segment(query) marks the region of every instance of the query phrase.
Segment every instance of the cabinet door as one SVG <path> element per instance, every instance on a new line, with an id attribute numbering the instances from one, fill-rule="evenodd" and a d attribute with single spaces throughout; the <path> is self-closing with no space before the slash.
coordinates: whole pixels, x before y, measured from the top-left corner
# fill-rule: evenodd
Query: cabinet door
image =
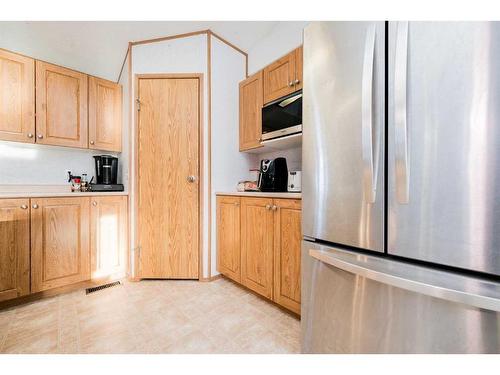
<path id="1" fill-rule="evenodd" d="M 34 143 L 35 123 L 35 89 L 34 82 L 35 68 L 33 59 L 2 50 L 0 50 L 0 140 Z"/>
<path id="2" fill-rule="evenodd" d="M 296 90 L 294 86 L 295 76 L 295 51 L 292 52 L 276 61 L 264 68 L 263 75 L 264 103 L 267 103 L 293 92 Z"/>
<path id="3" fill-rule="evenodd" d="M 29 286 L 30 274 L 30 244 L 29 221 L 29 199 L 0 199 L 0 301 L 10 299 L 29 294 L 30 290 Z"/>
<path id="4" fill-rule="evenodd" d="M 241 257 L 241 282 L 250 289 L 266 297 L 271 299 L 273 294 L 273 212 L 271 209 L 273 201 L 267 198 L 241 198 L 241 224 L 242 228 L 241 235 Z"/>
<path id="5" fill-rule="evenodd" d="M 241 260 L 240 225 L 240 198 L 232 196 L 217 196 L 217 267 L 219 272 L 235 281 L 240 282 L 241 278 L 241 273 L 240 264 Z"/>
<path id="6" fill-rule="evenodd" d="M 274 301 L 295 312 L 300 315 L 300 283 L 301 275 L 300 271 L 301 253 L 301 201 L 289 199 L 274 199 L 274 206 L 275 211 L 274 220 Z"/>
<path id="7" fill-rule="evenodd" d="M 33 293 L 78 282 L 90 279 L 89 221 L 89 197 L 71 197 L 69 198 L 43 198 L 31 199 L 31 287 Z"/>
<path id="8" fill-rule="evenodd" d="M 37 143 L 72 147 L 87 148 L 88 132 L 87 93 L 87 75 L 69 69 L 36 60 L 36 111 L 37 115 L 36 130 Z"/>
<path id="9" fill-rule="evenodd" d="M 243 151 L 260 147 L 262 128 L 262 113 L 263 99 L 262 76 L 262 70 L 243 81 L 239 85 L 239 104 L 240 108 L 239 117 L 239 137 L 240 151 Z"/>
<path id="10" fill-rule="evenodd" d="M 93 149 L 110 151 L 121 152 L 122 148 L 122 86 L 116 83 L 94 77 L 89 77 L 89 148 Z"/>
<path id="11" fill-rule="evenodd" d="M 91 245 L 91 276 L 93 279 L 106 277 L 121 277 L 125 275 L 126 269 L 127 226 L 127 196 L 100 196 L 91 198 L 91 227 L 90 237 Z"/>
<path id="12" fill-rule="evenodd" d="M 303 79 L 303 47 L 301 46 L 295 50 L 295 74 L 294 87 L 294 91 L 296 91 L 302 89 Z"/>

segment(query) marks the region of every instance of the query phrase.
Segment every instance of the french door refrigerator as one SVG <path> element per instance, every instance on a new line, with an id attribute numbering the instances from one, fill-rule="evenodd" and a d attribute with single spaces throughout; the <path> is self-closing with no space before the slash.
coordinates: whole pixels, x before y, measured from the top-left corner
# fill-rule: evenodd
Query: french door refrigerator
<path id="1" fill-rule="evenodd" d="M 500 353 L 500 22 L 312 22 L 304 31 L 303 146 L 302 341 L 303 352 L 361 353 Z"/>

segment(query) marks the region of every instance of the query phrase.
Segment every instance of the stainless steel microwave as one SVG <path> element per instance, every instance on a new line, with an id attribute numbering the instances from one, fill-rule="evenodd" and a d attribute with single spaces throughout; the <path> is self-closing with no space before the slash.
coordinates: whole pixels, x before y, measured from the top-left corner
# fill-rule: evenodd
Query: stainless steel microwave
<path id="1" fill-rule="evenodd" d="M 302 132 L 302 92 L 301 90 L 291 94 L 269 103 L 262 108 L 262 141 L 281 137 Z"/>

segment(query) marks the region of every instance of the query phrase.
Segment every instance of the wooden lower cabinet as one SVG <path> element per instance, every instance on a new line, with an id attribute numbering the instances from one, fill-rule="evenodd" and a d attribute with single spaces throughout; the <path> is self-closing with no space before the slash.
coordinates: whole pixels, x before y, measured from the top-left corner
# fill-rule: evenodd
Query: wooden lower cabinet
<path id="1" fill-rule="evenodd" d="M 121 277 L 125 275 L 126 271 L 126 251 L 128 218 L 127 211 L 127 196 L 99 196 L 97 197 L 91 197 L 90 220 L 91 274 L 91 279 L 98 279 L 108 277 Z"/>
<path id="2" fill-rule="evenodd" d="M 30 293 L 30 244 L 29 199 L 0 199 L 0 301 L 11 299 L 26 295 Z"/>
<path id="3" fill-rule="evenodd" d="M 218 247 L 217 268 L 219 272 L 237 282 L 241 282 L 241 246 L 240 235 L 241 231 L 240 218 L 240 197 L 228 196 L 217 196 L 217 241 Z"/>
<path id="4" fill-rule="evenodd" d="M 280 199 L 226 196 L 217 196 L 217 255 L 218 271 L 224 275 L 244 285 L 250 289 L 300 315 L 300 296 L 301 226 L 301 199 Z"/>
<path id="5" fill-rule="evenodd" d="M 57 287 L 63 286 L 90 279 L 89 212 L 89 197 L 66 197 L 64 198 L 43 198 L 31 199 L 31 292 L 38 292 Z"/>
<path id="6" fill-rule="evenodd" d="M 300 286 L 301 274 L 300 270 L 301 258 L 301 201 L 289 199 L 275 199 L 273 209 L 275 206 L 274 225 L 274 293 L 273 297 L 274 301 L 300 315 L 300 299 L 301 293 Z"/>

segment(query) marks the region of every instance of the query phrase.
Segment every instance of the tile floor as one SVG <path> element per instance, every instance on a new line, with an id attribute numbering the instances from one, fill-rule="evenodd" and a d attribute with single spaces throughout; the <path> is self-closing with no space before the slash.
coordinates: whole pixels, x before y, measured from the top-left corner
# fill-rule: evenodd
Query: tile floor
<path id="1" fill-rule="evenodd" d="M 300 323 L 298 319 L 231 282 L 223 279 L 207 283 L 192 281 L 165 281 L 153 280 L 134 283 L 126 282 L 122 285 L 87 295 L 82 291 L 73 292 L 9 309 L 0 311 L 0 353 L 299 353 Z"/>

